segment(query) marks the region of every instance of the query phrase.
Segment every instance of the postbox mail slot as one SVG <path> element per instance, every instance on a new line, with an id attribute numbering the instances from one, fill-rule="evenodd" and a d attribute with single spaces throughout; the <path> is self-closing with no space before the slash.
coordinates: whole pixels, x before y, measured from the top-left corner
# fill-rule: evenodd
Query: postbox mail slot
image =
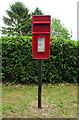
<path id="1" fill-rule="evenodd" d="M 36 23 L 33 25 L 38 26 L 48 26 L 49 23 Z"/>

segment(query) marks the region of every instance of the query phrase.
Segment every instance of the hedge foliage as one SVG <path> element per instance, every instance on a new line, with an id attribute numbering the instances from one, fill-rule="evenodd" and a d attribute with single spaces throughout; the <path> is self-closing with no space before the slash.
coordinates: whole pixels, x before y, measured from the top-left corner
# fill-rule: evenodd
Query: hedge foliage
<path id="1" fill-rule="evenodd" d="M 1 37 L 2 41 L 2 57 L 3 61 L 2 64 L 3 76 L 4 74 L 3 82 L 7 82 L 16 83 L 16 82 L 21 83 L 31 84 L 32 83 L 38 83 L 38 61 L 40 60 L 33 60 L 32 57 L 32 38 L 28 36 L 24 37 L 20 36 L 16 37 Z M 78 47 L 76 42 L 72 40 L 65 40 L 61 38 L 55 38 L 51 37 L 51 40 L 50 59 L 44 60 L 42 60 L 42 79 L 43 83 L 53 83 L 51 84 L 58 82 L 77 82 L 77 71 L 78 69 L 76 64 L 77 62 L 77 53 Z"/>

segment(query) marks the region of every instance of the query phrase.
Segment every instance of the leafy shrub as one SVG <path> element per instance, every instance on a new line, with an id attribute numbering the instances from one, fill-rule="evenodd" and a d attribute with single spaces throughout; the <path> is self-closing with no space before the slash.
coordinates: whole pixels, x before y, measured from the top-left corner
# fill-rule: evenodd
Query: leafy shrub
<path id="1" fill-rule="evenodd" d="M 49 60 L 45 60 L 44 60 L 44 77 L 46 78 L 47 75 L 49 77 L 47 77 L 49 81 L 50 82 L 54 83 L 57 82 L 64 82 L 62 81 L 69 82 L 77 82 L 77 64 L 76 66 L 77 58 L 77 45 L 75 41 L 69 40 L 65 40 L 61 38 L 53 38 L 56 40 L 51 40 L 51 55 Z M 45 62 L 45 61 L 46 61 L 46 65 Z M 47 82 L 47 79 L 46 80 Z"/>
<path id="2" fill-rule="evenodd" d="M 2 68 L 4 76 L 3 82 L 7 82 L 16 83 L 16 82 L 21 83 L 31 84 L 32 83 L 38 83 L 38 61 L 40 60 L 33 60 L 32 57 L 32 38 L 29 36 L 24 37 L 20 36 L 16 37 L 1 37 L 2 43 L 2 57 L 3 61 L 2 64 L 3 68 Z M 65 40 L 61 38 L 57 38 L 51 37 L 51 42 L 50 59 L 44 60 L 42 60 L 42 79 L 44 83 L 49 83 L 51 82 L 52 84 L 58 82 L 77 82 L 77 64 L 76 66 L 77 58 L 77 45 L 75 41 L 71 40 Z"/>

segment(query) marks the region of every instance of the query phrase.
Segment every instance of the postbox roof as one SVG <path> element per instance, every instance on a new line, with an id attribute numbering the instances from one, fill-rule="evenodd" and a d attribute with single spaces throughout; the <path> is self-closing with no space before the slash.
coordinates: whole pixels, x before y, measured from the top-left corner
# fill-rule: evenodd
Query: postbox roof
<path id="1" fill-rule="evenodd" d="M 50 23 L 50 19 L 52 17 L 49 15 L 33 15 L 32 18 L 33 23 Z"/>

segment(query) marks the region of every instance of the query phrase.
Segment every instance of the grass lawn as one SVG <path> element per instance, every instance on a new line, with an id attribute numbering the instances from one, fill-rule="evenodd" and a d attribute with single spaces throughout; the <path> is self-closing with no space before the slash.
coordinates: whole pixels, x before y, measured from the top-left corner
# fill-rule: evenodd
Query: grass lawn
<path id="1" fill-rule="evenodd" d="M 77 118 L 77 85 L 75 84 L 68 84 L 64 83 L 66 84 L 52 85 L 42 85 L 42 109 L 38 109 L 37 106 L 38 108 L 38 86 L 34 85 L 33 86 L 21 85 L 16 85 L 10 86 L 12 85 L 5 86 L 7 85 L 2 85 L 2 91 L 3 97 L 2 101 L 3 101 L 2 109 L 3 117 L 6 118 Z"/>

